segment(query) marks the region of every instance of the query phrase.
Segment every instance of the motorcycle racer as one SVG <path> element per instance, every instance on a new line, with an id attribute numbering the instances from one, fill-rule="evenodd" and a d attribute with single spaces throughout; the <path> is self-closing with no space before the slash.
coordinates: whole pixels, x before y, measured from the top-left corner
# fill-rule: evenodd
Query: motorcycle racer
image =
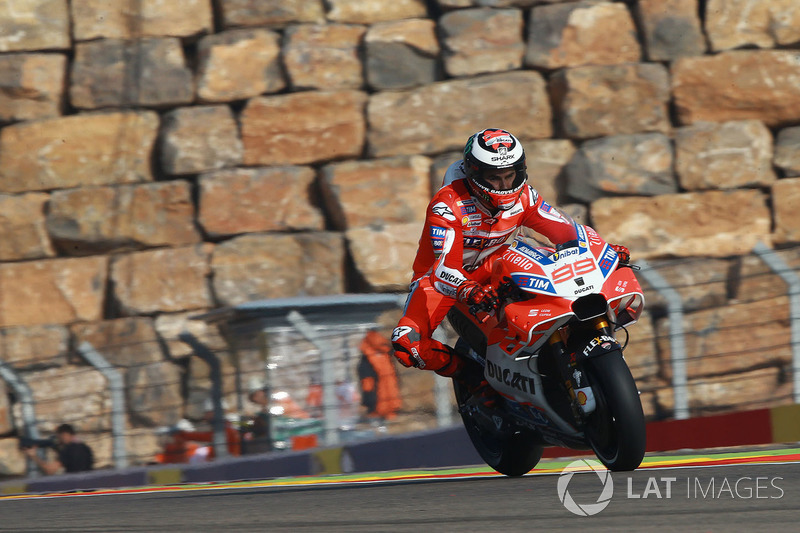
<path id="1" fill-rule="evenodd" d="M 445 174 L 443 185 L 428 205 L 425 222 L 413 266 L 413 276 L 403 314 L 391 337 L 395 356 L 403 366 L 431 370 L 445 377 L 459 377 L 465 365 L 454 349 L 430 337 L 456 301 L 492 309 L 499 304 L 493 287 L 487 285 L 494 261 L 502 255 L 507 246 L 505 242 L 521 226 L 526 226 L 543 235 L 557 245 L 576 239 L 571 220 L 545 201 L 527 182 L 526 160 L 523 147 L 515 136 L 503 129 L 488 128 L 471 135 L 465 146 L 463 158 L 451 164 Z M 628 248 L 615 246 L 624 261 Z"/>

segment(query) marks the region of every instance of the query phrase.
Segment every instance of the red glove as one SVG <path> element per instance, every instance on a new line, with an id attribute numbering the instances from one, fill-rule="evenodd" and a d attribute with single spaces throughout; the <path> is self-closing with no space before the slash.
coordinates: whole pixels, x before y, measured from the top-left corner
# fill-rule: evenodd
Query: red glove
<path id="1" fill-rule="evenodd" d="M 610 247 L 617 253 L 619 257 L 620 263 L 628 263 L 630 260 L 630 252 L 628 248 L 622 245 L 610 244 Z"/>
<path id="2" fill-rule="evenodd" d="M 476 306 L 484 311 L 489 312 L 497 308 L 499 303 L 497 294 L 493 288 L 489 286 L 485 287 L 481 286 L 478 282 L 470 280 L 465 280 L 459 287 L 457 291 L 457 297 L 458 301 L 466 304 L 472 307 Z"/>

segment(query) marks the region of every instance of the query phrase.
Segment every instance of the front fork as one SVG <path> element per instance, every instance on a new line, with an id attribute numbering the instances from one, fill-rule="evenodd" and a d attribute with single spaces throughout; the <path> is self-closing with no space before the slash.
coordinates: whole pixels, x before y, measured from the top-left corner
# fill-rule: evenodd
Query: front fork
<path id="1" fill-rule="evenodd" d="M 583 371 L 578 368 L 576 352 L 568 353 L 566 346 L 566 327 L 555 331 L 548 341 L 557 363 L 561 378 L 570 398 L 571 407 L 576 420 L 583 421 L 585 417 L 595 410 L 596 403 L 593 391 L 589 382 Z M 591 323 L 592 327 L 602 335 L 614 336 L 606 317 L 597 317 Z"/>

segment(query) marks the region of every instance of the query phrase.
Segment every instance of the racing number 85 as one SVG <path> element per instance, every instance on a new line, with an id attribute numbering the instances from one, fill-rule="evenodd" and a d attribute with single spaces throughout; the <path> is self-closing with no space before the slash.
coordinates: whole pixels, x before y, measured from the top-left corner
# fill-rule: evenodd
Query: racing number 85
<path id="1" fill-rule="evenodd" d="M 595 269 L 595 265 L 593 260 L 589 258 L 574 262 L 574 264 L 568 264 L 556 269 L 552 273 L 552 279 L 555 284 L 561 283 L 569 280 L 577 276 L 589 273 Z"/>

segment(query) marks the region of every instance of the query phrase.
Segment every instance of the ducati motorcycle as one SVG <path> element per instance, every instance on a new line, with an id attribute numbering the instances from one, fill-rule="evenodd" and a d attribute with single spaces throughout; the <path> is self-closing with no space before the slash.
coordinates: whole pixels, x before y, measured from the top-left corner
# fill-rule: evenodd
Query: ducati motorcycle
<path id="1" fill-rule="evenodd" d="M 546 446 L 593 450 L 598 459 L 611 471 L 636 470 L 645 453 L 645 421 L 636 384 L 623 357 L 623 348 L 616 336 L 624 328 L 636 322 L 644 306 L 644 296 L 634 273 L 635 265 L 621 262 L 616 252 L 592 229 L 573 222 L 577 239 L 553 249 L 523 236 L 517 236 L 493 266 L 491 283 L 499 295 L 499 306 L 486 309 L 456 303 L 447 316 L 459 337 L 454 349 L 474 368 L 472 383 L 454 379 L 455 396 L 463 423 L 476 450 L 490 467 L 507 476 L 522 476 L 536 466 Z M 482 378 L 499 394 L 491 402 L 470 393 Z"/>

